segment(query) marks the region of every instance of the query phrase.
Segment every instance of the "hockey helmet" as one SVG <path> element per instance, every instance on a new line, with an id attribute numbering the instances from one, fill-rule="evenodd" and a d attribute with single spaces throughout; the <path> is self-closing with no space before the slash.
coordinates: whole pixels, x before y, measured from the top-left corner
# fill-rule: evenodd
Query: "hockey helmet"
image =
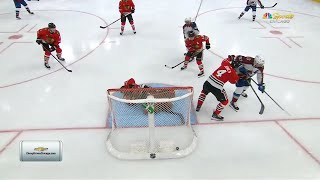
<path id="1" fill-rule="evenodd" d="M 232 61 L 235 59 L 235 55 L 228 55 L 229 60 Z"/>
<path id="2" fill-rule="evenodd" d="M 54 33 L 56 29 L 56 25 L 53 23 L 49 23 L 48 26 L 50 33 Z"/>
<path id="3" fill-rule="evenodd" d="M 191 23 L 191 17 L 187 17 L 186 19 L 185 17 L 185 23 Z"/>
<path id="4" fill-rule="evenodd" d="M 254 66 L 259 67 L 263 67 L 265 62 L 263 58 L 259 55 L 256 55 L 254 59 Z"/>
<path id="5" fill-rule="evenodd" d="M 49 23 L 48 26 L 48 28 L 56 28 L 56 25 L 53 23 Z"/>

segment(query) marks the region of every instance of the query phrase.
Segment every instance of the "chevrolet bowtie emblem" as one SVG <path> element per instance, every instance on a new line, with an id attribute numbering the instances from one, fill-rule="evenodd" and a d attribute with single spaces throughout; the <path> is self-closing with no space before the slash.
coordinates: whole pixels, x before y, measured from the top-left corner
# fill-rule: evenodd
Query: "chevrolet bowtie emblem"
<path id="1" fill-rule="evenodd" d="M 44 151 L 48 150 L 48 148 L 40 147 L 34 148 L 35 151 Z"/>

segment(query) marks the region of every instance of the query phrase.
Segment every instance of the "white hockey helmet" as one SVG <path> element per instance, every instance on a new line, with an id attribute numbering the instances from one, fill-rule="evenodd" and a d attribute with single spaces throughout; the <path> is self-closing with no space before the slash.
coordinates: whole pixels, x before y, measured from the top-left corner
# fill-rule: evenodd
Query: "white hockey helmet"
<path id="1" fill-rule="evenodd" d="M 260 55 L 256 55 L 254 59 L 254 66 L 261 67 L 263 67 L 265 63 L 265 61 Z"/>
<path id="2" fill-rule="evenodd" d="M 186 19 L 185 17 L 185 23 L 191 23 L 191 17 L 187 17 Z"/>

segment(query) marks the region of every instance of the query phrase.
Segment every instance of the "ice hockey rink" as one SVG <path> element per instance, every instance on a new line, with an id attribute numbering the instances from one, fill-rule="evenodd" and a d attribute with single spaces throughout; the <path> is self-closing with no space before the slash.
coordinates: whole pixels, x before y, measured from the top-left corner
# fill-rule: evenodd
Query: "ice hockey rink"
<path id="1" fill-rule="evenodd" d="M 105 29 L 99 29 L 100 25 L 104 26 L 119 18 L 118 1 L 104 0 L 52 0 L 26 1 L 35 15 L 29 15 L 22 7 L 21 20 L 16 20 L 14 2 L 1 0 L 0 5 L 0 179 L 188 179 L 320 179 L 320 113 L 318 108 L 320 97 L 319 49 L 320 29 L 320 3 L 310 0 L 297 0 L 261 1 L 266 7 L 278 3 L 274 9 L 257 9 L 257 21 L 251 22 L 251 10 L 240 20 L 236 19 L 247 4 L 245 0 L 160 0 L 134 0 L 136 11 L 133 16 L 137 32 L 134 36 L 128 22 L 123 36 L 119 35 L 120 21 Z M 198 143 L 194 152 L 185 158 L 160 160 L 120 160 L 107 153 L 106 140 L 110 129 L 106 122 L 108 112 L 107 89 L 121 87 L 124 81 L 132 77 L 139 83 L 161 83 L 176 86 L 192 86 L 194 90 L 193 103 L 196 103 L 204 82 L 228 54 L 239 54 L 249 56 L 262 55 L 265 59 L 265 74 L 266 92 L 280 104 L 290 115 L 283 111 L 265 94 L 260 93 L 252 83 L 265 106 L 264 114 L 259 115 L 260 103 L 252 91 L 248 89 L 248 98 L 241 98 L 238 102 L 241 111 L 235 112 L 229 106 L 220 114 L 226 118 L 222 123 L 210 120 L 213 111 L 218 103 L 213 95 L 208 95 L 203 107 L 197 115 L 197 122 L 193 127 L 198 137 Z M 173 69 L 165 68 L 165 64 L 172 66 L 182 61 L 185 50 L 182 31 L 185 17 L 195 18 L 201 34 L 207 35 L 210 39 L 212 49 L 204 51 L 204 59 L 205 77 L 197 78 L 198 68 L 193 61 L 185 71 L 180 71 L 180 67 Z M 59 162 L 21 162 L 19 158 L 19 142 L 23 140 L 59 140 L 63 142 L 63 160 Z M 68 73 L 51 56 L 50 61 L 51 70 L 46 69 L 43 64 L 43 51 L 36 41 L 36 30 L 47 26 L 48 22 L 54 22 L 61 34 L 63 55 L 66 59 L 65 64 L 74 72 Z M 262 18 L 265 13 L 295 14 L 289 23 L 274 23 Z M 226 84 L 225 88 L 231 101 L 235 85 Z"/>

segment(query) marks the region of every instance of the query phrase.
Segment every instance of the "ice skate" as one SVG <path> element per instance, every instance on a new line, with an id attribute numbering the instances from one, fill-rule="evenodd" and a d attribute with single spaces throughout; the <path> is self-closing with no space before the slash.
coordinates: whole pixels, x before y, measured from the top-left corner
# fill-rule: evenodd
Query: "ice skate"
<path id="1" fill-rule="evenodd" d="M 239 19 L 245 14 L 243 12 L 239 15 L 238 19 Z"/>
<path id="2" fill-rule="evenodd" d="M 44 63 L 44 66 L 48 69 L 50 69 L 51 68 L 48 63 Z"/>
<path id="3" fill-rule="evenodd" d="M 244 92 L 242 92 L 241 95 L 242 96 L 246 98 L 249 96 Z"/>
<path id="4" fill-rule="evenodd" d="M 62 56 L 61 53 L 57 53 L 57 56 L 58 60 L 62 61 L 66 61 L 65 60 Z M 55 49 L 54 48 L 54 50 L 55 50 Z"/>
<path id="5" fill-rule="evenodd" d="M 230 102 L 229 106 L 234 110 L 237 112 L 239 109 L 239 108 L 236 103 L 237 102 Z"/>
<path id="6" fill-rule="evenodd" d="M 188 67 L 184 65 L 184 66 L 181 67 L 181 70 L 184 70 Z"/>
<path id="7" fill-rule="evenodd" d="M 198 74 L 198 78 L 202 77 L 203 75 L 204 77 L 204 71 L 202 71 Z"/>
<path id="8" fill-rule="evenodd" d="M 201 108 L 201 106 L 197 105 L 196 110 L 196 112 L 199 112 Z"/>
<path id="9" fill-rule="evenodd" d="M 213 112 L 213 116 L 212 114 L 211 120 L 222 121 L 223 121 L 224 117 L 221 116 L 214 113 Z"/>

